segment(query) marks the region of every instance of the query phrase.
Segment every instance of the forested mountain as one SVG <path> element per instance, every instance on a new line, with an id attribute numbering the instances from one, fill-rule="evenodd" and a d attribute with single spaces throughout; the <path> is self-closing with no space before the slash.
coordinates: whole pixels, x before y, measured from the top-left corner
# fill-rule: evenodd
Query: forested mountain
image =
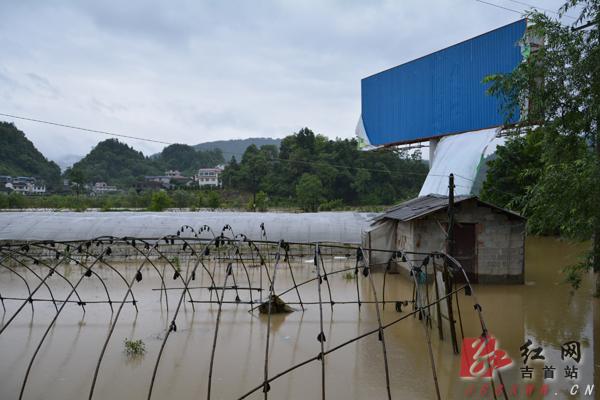
<path id="1" fill-rule="evenodd" d="M 164 173 L 156 162 L 146 157 L 139 151 L 134 150 L 133 148 L 115 139 L 109 139 L 99 143 L 82 159 L 65 171 L 65 177 L 76 180 L 75 175 L 84 182 L 104 182 L 123 187 L 132 186 L 145 175 L 156 175 Z"/>
<path id="2" fill-rule="evenodd" d="M 147 175 L 163 175 L 168 170 L 178 170 L 185 176 L 193 176 L 199 168 L 213 167 L 224 162 L 221 150 L 197 151 L 191 146 L 183 144 L 174 144 L 166 147 L 157 155 L 153 157 L 148 157 L 124 143 L 120 142 L 116 139 L 108 139 L 97 144 L 88 155 L 74 164 L 72 168 L 64 172 L 67 177 L 71 177 L 74 170 L 85 182 L 104 182 L 124 188 L 133 186 Z"/>
<path id="3" fill-rule="evenodd" d="M 240 188 L 256 195 L 261 190 L 274 200 L 305 199 L 306 204 L 300 204 L 311 211 L 317 205 L 329 202 L 348 205 L 389 204 L 415 196 L 418 192 L 428 172 L 427 164 L 423 163 L 418 152 L 412 155 L 403 152 L 389 151 L 365 152 L 358 150 L 355 139 L 331 140 L 321 135 L 316 135 L 307 127 L 297 133 L 283 138 L 279 149 L 273 145 L 266 145 L 259 147 L 252 145 L 245 151 L 239 163 L 235 159 L 227 165 L 223 175 L 224 186 Z"/>
<path id="4" fill-rule="evenodd" d="M 208 150 L 203 150 L 199 151 L 191 146 L 183 144 L 174 144 L 162 149 L 164 150 L 152 159 L 162 166 L 165 170 L 174 169 L 181 171 L 183 174 L 192 175 L 196 173 L 198 168 L 209 168 L 224 163 L 224 156 L 219 148 Z"/>
<path id="5" fill-rule="evenodd" d="M 225 160 L 229 161 L 233 157 L 240 161 L 244 153 L 249 146 L 254 145 L 258 147 L 265 145 L 274 145 L 279 148 L 282 139 L 264 138 L 249 138 L 247 139 L 239 139 L 215 141 L 198 144 L 193 146 L 196 150 L 209 150 L 220 149 L 222 152 Z"/>
<path id="6" fill-rule="evenodd" d="M 179 170 L 184 176 L 191 176 L 195 174 L 198 168 L 213 167 L 224 162 L 223 157 L 220 150 L 196 151 L 193 147 L 182 144 L 175 144 L 168 146 L 160 153 L 153 157 L 149 157 L 116 139 L 109 139 L 99 143 L 91 152 L 65 172 L 66 177 L 73 178 L 73 171 L 77 173 L 79 179 L 89 183 L 104 182 L 124 188 L 133 186 L 147 175 L 162 175 L 168 170 Z"/>
<path id="7" fill-rule="evenodd" d="M 57 164 L 45 158 L 43 154 L 38 151 L 30 140 L 28 140 L 23 132 L 16 128 L 14 124 L 6 122 L 0 122 L 0 175 L 21 176 L 32 176 L 43 180 L 49 188 L 57 186 L 60 182 L 60 169 Z"/>
<path id="8" fill-rule="evenodd" d="M 224 142 L 235 146 L 225 148 L 233 152 L 245 147 L 242 156 L 233 158 L 227 164 L 222 178 L 224 186 L 237 192 L 250 194 L 256 204 L 256 194 L 263 201 L 267 196 L 272 205 L 285 205 L 296 204 L 308 210 L 338 208 L 348 205 L 388 205 L 416 195 L 428 171 L 427 165 L 423 163 L 418 153 L 412 155 L 392 150 L 372 152 L 359 151 L 355 139 L 331 140 L 324 136 L 314 134 L 309 128 L 305 128 L 281 140 L 269 139 L 253 139 L 215 142 L 209 143 L 216 148 L 205 150 L 196 150 L 195 146 L 176 144 L 168 146 L 159 154 L 149 157 L 116 139 L 110 139 L 100 142 L 82 159 L 66 170 L 64 176 L 77 183 L 106 182 L 124 189 L 133 187 L 147 175 L 163 175 L 168 170 L 179 170 L 185 177 L 194 175 L 198 168 L 213 167 L 226 161 L 220 147 Z M 47 160 L 13 124 L 2 123 L 0 139 L 0 174 L 34 176 L 55 184 L 60 183 L 60 170 L 56 164 Z M 259 146 L 251 142 L 266 143 Z"/>

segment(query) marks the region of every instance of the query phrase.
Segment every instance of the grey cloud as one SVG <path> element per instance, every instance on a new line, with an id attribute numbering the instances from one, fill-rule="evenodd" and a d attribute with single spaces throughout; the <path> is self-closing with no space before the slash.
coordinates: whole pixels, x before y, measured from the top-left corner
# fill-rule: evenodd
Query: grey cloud
<path id="1" fill-rule="evenodd" d="M 0 65 L 0 113 L 18 111 L 33 117 L 150 138 L 194 144 L 200 141 L 257 136 L 283 136 L 305 125 L 332 137 L 351 137 L 360 111 L 360 79 L 366 76 L 515 20 L 519 16 L 469 0 L 446 1 L 442 0 L 318 1 L 219 1 L 75 0 L 56 2 L 25 0 L 16 2 L 0 2 L 0 38 L 3 42 L 3 56 Z M 45 153 L 60 154 L 84 154 L 101 136 L 82 136 L 77 133 L 16 121 Z M 156 144 L 131 141 L 136 148 L 150 154 L 161 149 Z M 74 138 L 68 141 L 51 140 L 50 135 L 59 135 Z M 551 0 L 544 7 L 557 8 L 562 0 Z"/>

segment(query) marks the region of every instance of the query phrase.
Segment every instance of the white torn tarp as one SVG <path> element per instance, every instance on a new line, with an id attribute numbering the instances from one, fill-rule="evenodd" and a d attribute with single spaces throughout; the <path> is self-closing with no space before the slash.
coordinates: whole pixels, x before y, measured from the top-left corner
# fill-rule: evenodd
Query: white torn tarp
<path id="1" fill-rule="evenodd" d="M 366 151 L 375 150 L 381 146 L 376 146 L 372 145 L 366 133 L 366 132 L 361 115 L 357 124 L 355 131 L 356 138 L 358 143 L 359 150 Z"/>
<path id="2" fill-rule="evenodd" d="M 504 141 L 496 137 L 497 129 L 493 128 L 449 136 L 442 138 L 437 145 L 430 170 L 418 196 L 424 196 L 430 194 L 448 195 L 448 176 L 453 172 L 455 179 L 455 195 L 462 195 L 479 194 L 473 193 L 475 180 L 483 164 L 484 159 L 495 151 L 496 147 Z"/>

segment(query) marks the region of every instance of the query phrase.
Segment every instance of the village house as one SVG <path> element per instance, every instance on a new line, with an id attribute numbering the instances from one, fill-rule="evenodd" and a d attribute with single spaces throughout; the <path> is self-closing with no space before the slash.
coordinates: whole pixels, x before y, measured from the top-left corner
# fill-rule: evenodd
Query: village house
<path id="1" fill-rule="evenodd" d="M 463 195 L 454 198 L 454 256 L 463 266 L 471 282 L 477 283 L 524 283 L 524 268 L 525 218 L 511 211 L 483 202 L 475 196 Z M 363 236 L 363 247 L 368 248 L 415 252 L 445 251 L 448 222 L 448 197 L 430 194 L 407 201 L 392 208 L 376 218 L 370 228 Z M 366 251 L 371 265 L 387 265 L 390 259 L 390 253 L 373 251 Z M 399 272 L 411 270 L 410 260 L 394 262 L 394 268 Z"/>
<path id="2" fill-rule="evenodd" d="M 92 192 L 96 194 L 100 194 L 113 193 L 118 191 L 117 187 L 115 186 L 109 185 L 105 182 L 96 182 L 94 186 L 92 188 Z"/>
<path id="3" fill-rule="evenodd" d="M 208 186 L 218 187 L 221 185 L 220 176 L 224 169 L 223 166 L 218 166 L 214 168 L 202 168 L 198 170 L 198 174 L 196 175 L 196 179 L 199 187 Z"/>
<path id="4" fill-rule="evenodd" d="M 179 170 L 169 170 L 165 172 L 165 176 L 166 176 L 172 179 L 178 179 L 182 180 L 183 179 L 187 179 L 187 178 L 183 176 Z"/>
<path id="5" fill-rule="evenodd" d="M 172 189 L 176 187 L 180 186 L 186 183 L 190 178 L 181 175 L 180 171 L 176 170 L 167 170 L 164 175 L 152 176 L 145 176 L 144 179 L 145 182 L 137 184 L 136 187 L 141 190 L 145 190 L 149 189 L 153 190 L 158 189 Z"/>
<path id="6" fill-rule="evenodd" d="M 46 187 L 43 183 L 38 183 L 34 177 L 22 177 L 0 176 L 0 184 L 4 191 L 8 191 L 28 195 L 38 195 L 46 193 Z"/>

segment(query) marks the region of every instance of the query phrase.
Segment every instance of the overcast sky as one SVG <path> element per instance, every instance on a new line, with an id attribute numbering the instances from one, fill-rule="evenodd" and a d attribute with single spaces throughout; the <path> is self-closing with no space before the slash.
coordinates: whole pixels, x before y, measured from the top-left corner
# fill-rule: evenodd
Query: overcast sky
<path id="1" fill-rule="evenodd" d="M 84 1 L 20 1 L 0 1 L 0 112 L 154 139 L 191 144 L 215 140 L 254 137 L 282 137 L 305 126 L 332 138 L 353 136 L 360 109 L 360 79 L 364 77 L 519 19 L 519 14 L 471 0 L 321 1 L 150 1 L 146 0 Z M 71 154 L 83 155 L 105 136 L 15 120 L 16 124 L 47 157 L 57 159 Z M 147 154 L 160 151 L 163 145 L 131 140 L 125 141 Z M 557 10 L 562 0 L 524 0 L 529 4 Z M 512 0 L 486 0 L 521 12 L 528 8 Z"/>

